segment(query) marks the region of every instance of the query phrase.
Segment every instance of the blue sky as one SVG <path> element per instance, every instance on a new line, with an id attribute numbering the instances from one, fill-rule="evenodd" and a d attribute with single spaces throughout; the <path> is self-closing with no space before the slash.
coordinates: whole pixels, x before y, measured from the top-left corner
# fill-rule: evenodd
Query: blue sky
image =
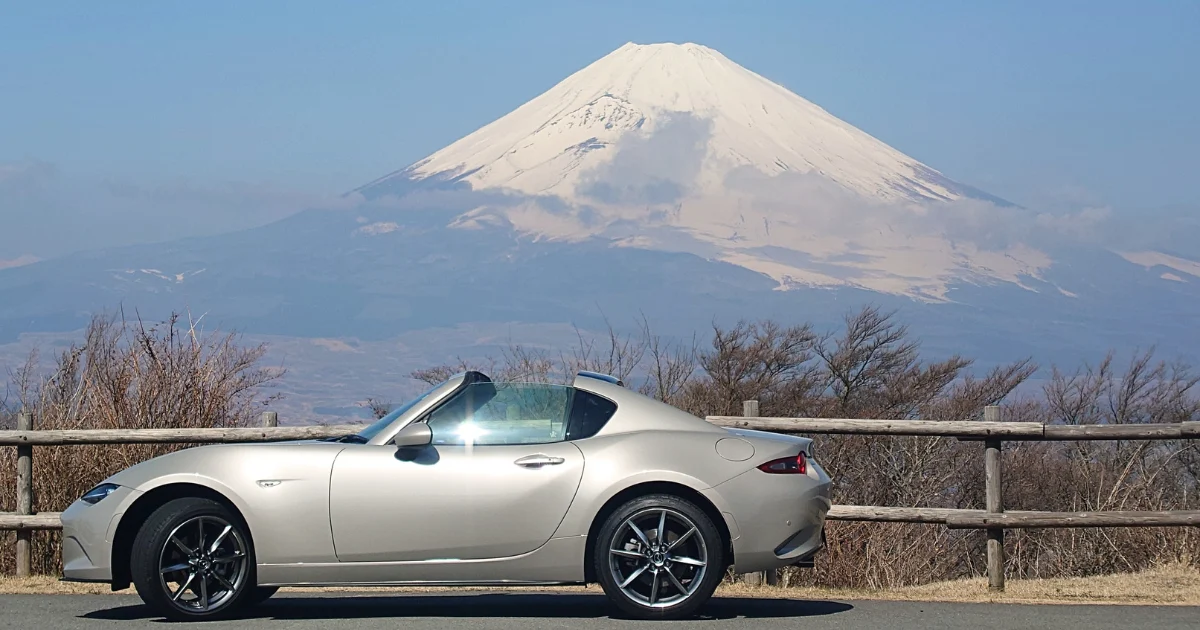
<path id="1" fill-rule="evenodd" d="M 962 181 L 1028 205 L 1107 205 L 1124 212 L 1200 204 L 1194 181 L 1200 166 L 1200 69 L 1200 3 L 1194 2 L 665 2 L 559 2 L 535 2 L 87 2 L 0 3 L 0 163 L 43 161 L 64 177 L 202 188 L 240 182 L 288 194 L 335 194 L 408 164 L 505 113 L 627 41 L 701 42 L 800 94 L 877 137 Z"/>

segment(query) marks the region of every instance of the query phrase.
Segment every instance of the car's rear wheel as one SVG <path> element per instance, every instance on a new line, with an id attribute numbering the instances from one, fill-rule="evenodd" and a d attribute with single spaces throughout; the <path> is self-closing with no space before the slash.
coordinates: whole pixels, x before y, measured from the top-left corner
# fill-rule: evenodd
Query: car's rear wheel
<path id="1" fill-rule="evenodd" d="M 153 512 L 136 534 L 131 561 L 131 576 L 139 595 L 147 605 L 166 617 L 175 620 L 198 620 L 219 618 L 235 610 L 252 596 L 256 590 L 254 556 L 248 531 L 241 519 L 220 502 L 201 498 L 183 498 L 168 502 Z"/>
<path id="2" fill-rule="evenodd" d="M 595 573 L 607 596 L 624 614 L 643 619 L 677 619 L 693 615 L 711 596 L 723 576 L 724 554 L 721 536 L 715 524 L 704 511 L 689 501 L 673 495 L 655 494 L 634 499 L 621 506 L 605 520 L 593 545 Z"/>

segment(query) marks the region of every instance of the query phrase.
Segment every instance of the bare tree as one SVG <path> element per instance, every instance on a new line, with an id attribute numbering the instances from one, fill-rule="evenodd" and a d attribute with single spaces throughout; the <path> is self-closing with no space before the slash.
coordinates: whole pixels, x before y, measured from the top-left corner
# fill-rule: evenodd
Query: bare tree
<path id="1" fill-rule="evenodd" d="M 409 375 L 412 379 L 421 381 L 429 385 L 436 385 L 445 381 L 455 374 L 470 371 L 492 372 L 496 367 L 496 361 L 489 358 L 482 361 L 472 362 L 457 356 L 454 362 L 412 371 Z"/>
<path id="2" fill-rule="evenodd" d="M 786 326 L 768 320 L 752 323 L 741 321 L 728 330 L 714 325 L 711 349 L 699 353 L 699 364 L 705 377 L 690 384 L 686 403 L 693 411 L 702 409 L 713 415 L 728 415 L 740 413 L 742 400 L 759 399 L 764 413 L 786 414 L 790 408 L 802 407 L 817 380 L 814 367 L 809 365 L 816 337 L 810 325 Z"/>
<path id="3" fill-rule="evenodd" d="M 377 420 L 383 418 L 392 411 L 393 405 L 372 397 L 368 397 L 364 404 L 370 411 L 373 418 Z"/>
<path id="4" fill-rule="evenodd" d="M 673 343 L 652 332 L 648 320 L 642 318 L 642 333 L 645 340 L 649 361 L 647 377 L 639 389 L 644 394 L 670 404 L 683 405 L 682 399 L 698 368 L 697 362 L 698 352 L 694 335 L 689 344 Z"/>
<path id="5" fill-rule="evenodd" d="M 648 327 L 641 337 L 618 333 L 606 317 L 605 321 L 607 334 L 599 348 L 596 340 L 586 336 L 576 327 L 577 343 L 572 349 L 570 354 L 561 356 L 561 362 L 569 376 L 585 370 L 614 376 L 624 381 L 641 365 L 647 348 L 648 340 L 646 334 Z"/>
<path id="6" fill-rule="evenodd" d="M 40 429 L 208 428 L 252 425 L 263 406 L 278 398 L 267 391 L 285 370 L 260 366 L 266 352 L 266 345 L 243 346 L 238 335 L 203 331 L 198 321 L 173 314 L 163 322 L 128 321 L 121 315 L 96 315 L 90 322 L 82 342 L 63 349 L 48 372 L 41 369 L 36 351 L 10 378 L 15 388 L 16 407 L 33 414 Z M 39 449 L 34 459 L 35 511 L 60 511 L 101 479 L 135 463 L 184 446 L 178 445 L 122 445 L 118 446 L 76 446 Z M 12 448 L 0 450 L 0 511 L 13 509 L 15 480 Z M 35 560 L 42 572 L 57 571 L 58 533 L 36 539 Z M 7 558 L 12 546 L 3 547 L 0 554 Z M 11 404 L 7 414 L 17 411 Z"/>
<path id="7" fill-rule="evenodd" d="M 504 364 L 497 374 L 497 380 L 503 381 L 548 382 L 563 378 L 561 371 L 556 363 L 544 349 L 511 343 L 503 351 Z"/>
<path id="8" fill-rule="evenodd" d="M 1188 364 L 1155 360 L 1153 351 L 1137 354 L 1121 369 L 1113 356 L 1070 372 L 1053 366 L 1042 388 L 1020 391 L 1038 369 L 1027 359 L 972 373 L 972 361 L 958 356 L 926 361 L 908 329 L 891 314 L 869 307 L 846 315 L 838 329 L 817 334 L 809 324 L 785 325 L 770 319 L 714 328 L 708 347 L 658 337 L 643 316 L 637 334 L 618 333 L 612 325 L 594 339 L 577 330 L 577 344 L 563 352 L 509 342 L 500 360 L 456 361 L 411 373 L 431 385 L 469 368 L 485 371 L 498 381 L 560 382 L 584 368 L 634 381 L 640 391 L 700 416 L 739 414 L 743 400 L 758 399 L 764 415 L 942 420 L 978 419 L 987 405 L 1002 403 L 1007 420 L 1074 424 L 1180 422 L 1200 420 L 1199 376 Z M 49 428 L 171 426 L 234 426 L 249 422 L 278 371 L 259 367 L 264 348 L 238 346 L 230 335 L 203 334 L 195 323 L 174 319 L 154 326 L 97 318 L 83 343 L 62 351 L 48 375 L 38 368 L 36 356 L 9 376 L 14 388 L 0 417 L 1 427 L 21 405 L 38 413 L 39 424 Z M 1075 510 L 1135 509 L 1139 510 L 1200 509 L 1200 450 L 1194 440 L 1153 442 L 1005 443 L 1004 498 L 1008 509 Z M 923 437 L 818 436 L 817 457 L 833 476 L 834 503 L 967 508 L 983 508 L 984 486 L 979 443 Z M 828 523 L 828 554 L 815 571 L 788 573 L 790 582 L 855 587 L 898 586 L 981 574 L 984 538 L 976 532 L 899 524 Z M 1200 562 L 1200 533 L 1193 528 L 1020 531 L 1006 537 L 1011 576 L 1079 575 L 1140 569 L 1162 561 Z M 162 451 L 162 446 L 44 448 L 36 459 L 37 509 L 59 509 L 105 474 Z M 0 510 L 13 501 L 12 449 L 0 453 Z M 44 570 L 54 570 L 54 548 L 44 546 Z M 377 418 L 386 406 L 369 399 Z M 558 397 L 545 404 L 567 404 Z"/>

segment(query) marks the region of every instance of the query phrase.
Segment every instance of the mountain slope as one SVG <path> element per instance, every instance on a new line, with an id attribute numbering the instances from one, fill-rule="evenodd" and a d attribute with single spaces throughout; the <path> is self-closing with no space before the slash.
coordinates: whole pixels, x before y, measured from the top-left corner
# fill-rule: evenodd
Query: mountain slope
<path id="1" fill-rule="evenodd" d="M 383 192 L 399 180 L 435 180 L 464 182 L 474 188 L 500 188 L 531 195 L 553 195 L 569 199 L 585 198 L 595 172 L 615 157 L 614 145 L 631 133 L 651 134 L 670 125 L 679 113 L 701 120 L 708 128 L 702 164 L 695 175 L 694 191 L 713 193 L 723 190 L 728 173 L 746 165 L 770 176 L 782 173 L 818 173 L 849 190 L 882 200 L 953 200 L 983 194 L 956 182 L 839 119 L 805 99 L 729 60 L 718 51 L 694 43 L 637 45 L 630 42 L 579 71 L 512 112 L 409 167 L 364 185 L 359 192 Z"/>
<path id="2" fill-rule="evenodd" d="M 900 311 L 932 358 L 958 353 L 994 362 L 1025 356 L 1074 363 L 1112 348 L 1128 350 L 1166 340 L 1184 352 L 1200 344 L 1200 330 L 1191 324 L 1200 301 L 1200 266 L 1194 228 L 1172 230 L 1169 240 L 1124 237 L 1116 253 L 1076 235 L 1095 226 L 1096 216 L 1044 218 L 961 185 L 711 50 L 698 45 L 627 45 L 589 66 L 520 108 L 414 165 L 362 187 L 335 210 L 310 210 L 263 227 L 217 236 L 97 251 L 0 270 L 0 346 L 27 332 L 75 330 L 95 311 L 120 307 L 152 319 L 186 307 L 210 326 L 233 327 L 261 336 L 385 340 L 419 337 L 412 331 L 497 331 L 507 326 L 600 329 L 606 318 L 620 325 L 645 314 L 662 334 L 685 334 L 742 319 L 773 318 L 830 327 L 841 314 L 869 303 Z M 309 376 L 320 385 L 308 394 L 343 399 L 368 396 L 351 371 Z M 439 333 L 427 334 L 428 357 L 446 351 Z M 374 368 L 396 375 L 424 365 L 394 363 Z M 495 333 L 478 332 L 480 345 L 504 343 Z"/>
<path id="3" fill-rule="evenodd" d="M 371 200 L 421 189 L 456 189 L 505 195 L 504 201 L 479 205 L 453 223 L 464 230 L 501 226 L 532 238 L 578 242 L 596 237 L 621 247 L 689 253 L 749 269 L 772 279 L 781 290 L 809 287 L 846 287 L 945 302 L 954 283 L 1031 285 L 1052 261 L 1043 251 L 1023 243 L 993 244 L 963 235 L 958 223 L 971 226 L 998 219 L 991 209 L 1015 210 L 1010 203 L 956 182 L 707 47 L 693 44 L 629 44 L 585 67 L 522 106 L 417 163 L 369 183 L 354 191 Z"/>

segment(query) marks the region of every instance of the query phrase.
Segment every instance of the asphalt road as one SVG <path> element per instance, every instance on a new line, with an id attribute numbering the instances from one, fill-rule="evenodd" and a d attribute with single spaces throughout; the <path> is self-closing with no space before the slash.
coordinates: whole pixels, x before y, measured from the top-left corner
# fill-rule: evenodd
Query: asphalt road
<path id="1" fill-rule="evenodd" d="M 471 593 L 424 595 L 280 595 L 239 619 L 195 625 L 208 629 L 236 628 L 243 630 L 298 628 L 353 630 L 409 628 L 446 630 L 571 628 L 596 629 L 639 627 L 684 627 L 720 630 L 728 629 L 801 628 L 805 630 L 875 628 L 891 630 L 934 630 L 943 628 L 1064 630 L 1115 627 L 1194 630 L 1200 622 L 1200 607 L 1070 606 L 857 601 L 852 602 L 717 598 L 708 604 L 701 619 L 683 622 L 638 622 L 615 618 L 601 595 L 514 593 L 499 594 Z M 109 595 L 0 595 L 0 628 L 73 630 L 79 628 L 163 628 L 162 619 L 152 616 L 136 597 Z"/>

